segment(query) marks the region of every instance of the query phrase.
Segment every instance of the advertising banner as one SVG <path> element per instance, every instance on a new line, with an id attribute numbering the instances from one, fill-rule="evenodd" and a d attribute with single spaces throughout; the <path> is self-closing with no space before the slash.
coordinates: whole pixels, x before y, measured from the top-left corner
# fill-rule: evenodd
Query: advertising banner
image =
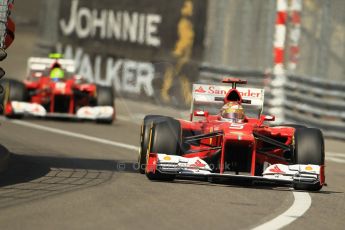
<path id="1" fill-rule="evenodd" d="M 78 73 L 91 81 L 106 85 L 112 85 L 118 94 L 135 98 L 150 98 L 163 103 L 179 105 L 189 105 L 191 97 L 192 82 L 196 81 L 198 76 L 198 64 L 202 57 L 203 51 L 204 30 L 206 21 L 206 0 L 173 0 L 169 1 L 155 0 L 73 0 L 69 1 L 61 1 L 59 16 L 59 42 L 56 49 L 65 55 L 65 58 L 71 58 L 76 60 Z"/>

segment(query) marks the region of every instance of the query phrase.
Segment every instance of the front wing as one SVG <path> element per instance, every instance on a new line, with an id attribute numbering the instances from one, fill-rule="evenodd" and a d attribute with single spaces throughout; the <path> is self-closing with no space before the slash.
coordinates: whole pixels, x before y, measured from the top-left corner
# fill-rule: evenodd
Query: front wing
<path id="1" fill-rule="evenodd" d="M 81 119 L 94 120 L 100 120 L 98 119 L 111 120 L 113 117 L 115 112 L 113 106 L 92 106 L 94 107 L 86 106 L 82 107 L 77 110 L 75 114 L 63 113 L 48 113 L 45 108 L 41 105 L 37 103 L 33 103 L 14 101 L 10 101 L 6 106 L 7 113 L 14 115 L 26 115 L 40 117 L 48 117 L 71 118 Z"/>
<path id="2" fill-rule="evenodd" d="M 321 166 L 317 165 L 311 165 L 297 164 L 293 165 L 273 164 L 266 167 L 262 176 L 242 175 L 231 174 L 225 173 L 221 174 L 212 172 L 212 168 L 203 160 L 198 157 L 188 158 L 175 155 L 157 154 L 151 153 L 149 156 L 146 168 L 146 173 L 151 173 L 172 174 L 184 176 L 207 178 L 221 178 L 235 180 L 243 180 L 257 182 L 262 182 L 273 183 L 281 185 L 292 185 L 297 183 L 308 184 L 323 184 L 320 174 L 321 174 Z"/>

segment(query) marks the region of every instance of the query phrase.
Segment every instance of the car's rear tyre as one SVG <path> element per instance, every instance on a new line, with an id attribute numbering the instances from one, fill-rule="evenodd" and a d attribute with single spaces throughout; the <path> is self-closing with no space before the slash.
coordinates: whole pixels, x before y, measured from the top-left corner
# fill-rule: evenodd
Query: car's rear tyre
<path id="1" fill-rule="evenodd" d="M 170 155 L 180 155 L 181 150 L 182 132 L 180 122 L 172 118 L 167 117 L 160 120 L 159 119 L 155 121 L 150 129 L 149 143 L 148 148 L 148 152 L 155 153 L 164 153 Z M 154 173 L 146 173 L 147 177 L 151 180 L 171 181 L 175 179 L 175 175 L 169 174 L 162 174 L 157 171 Z"/>
<path id="2" fill-rule="evenodd" d="M 149 143 L 150 130 L 152 123 L 160 122 L 170 118 L 166 118 L 168 117 L 157 115 L 146 115 L 144 119 L 141 127 L 140 142 L 139 155 L 138 159 L 139 171 L 141 174 L 145 174 L 146 160 L 147 151 Z"/>
<path id="3" fill-rule="evenodd" d="M 7 85 L 8 81 L 7 79 L 3 79 L 1 80 L 0 81 L 1 88 L 0 95 L 0 114 L 3 114 L 4 112 L 5 101 L 7 100 L 5 100 L 6 88 L 8 87 Z"/>
<path id="4" fill-rule="evenodd" d="M 309 164 L 320 165 L 318 166 L 324 165 L 325 161 L 324 145 L 324 141 L 322 133 L 319 129 L 311 128 L 302 128 L 300 129 L 296 129 L 294 136 L 295 147 L 294 150 L 294 164 Z M 321 189 L 323 185 L 317 184 L 313 184 L 315 185 L 300 183 L 295 183 L 294 188 L 298 190 L 302 190 L 317 191 Z"/>
<path id="5" fill-rule="evenodd" d="M 112 87 L 108 86 L 105 86 L 97 85 L 96 96 L 96 105 L 99 106 L 110 106 L 114 108 L 114 93 Z M 112 118 L 108 119 L 98 119 L 97 122 L 100 123 L 110 124 L 113 122 L 114 118 L 114 115 Z"/>
<path id="6" fill-rule="evenodd" d="M 17 101 L 24 102 L 28 101 L 29 95 L 28 97 L 28 92 L 26 87 L 25 84 L 19 81 L 10 79 L 5 79 L 7 80 L 3 80 L 1 84 L 4 89 L 4 91 L 0 99 L 1 101 L 1 107 L 4 108 L 4 107 L 8 101 Z M 23 116 L 24 115 L 19 115 L 7 114 L 6 116 L 9 118 L 22 118 Z M 4 111 L 5 110 L 1 111 L 4 112 Z"/>

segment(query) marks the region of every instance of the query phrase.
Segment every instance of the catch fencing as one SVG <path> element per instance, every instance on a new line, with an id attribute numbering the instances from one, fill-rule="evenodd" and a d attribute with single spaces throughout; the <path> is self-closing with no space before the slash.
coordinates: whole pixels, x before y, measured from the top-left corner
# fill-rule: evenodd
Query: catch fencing
<path id="1" fill-rule="evenodd" d="M 208 3 L 207 13 L 208 17 L 206 25 L 204 60 L 205 62 L 215 66 L 227 66 L 240 71 L 255 70 L 265 71 L 266 67 L 271 67 L 273 62 L 272 55 L 273 50 L 274 28 L 276 13 L 276 0 L 244 0 L 209 0 Z"/>
<path id="2" fill-rule="evenodd" d="M 300 51 L 299 53 L 297 67 L 293 74 L 301 76 L 311 76 L 312 78 L 329 79 L 339 81 L 344 80 L 345 70 L 345 0 L 303 0 L 303 5 L 301 19 Z"/>

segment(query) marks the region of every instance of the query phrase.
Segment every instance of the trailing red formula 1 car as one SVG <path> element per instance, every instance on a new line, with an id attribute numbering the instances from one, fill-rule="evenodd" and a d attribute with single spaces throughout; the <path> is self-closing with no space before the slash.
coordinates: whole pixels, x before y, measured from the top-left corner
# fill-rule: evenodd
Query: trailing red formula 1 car
<path id="1" fill-rule="evenodd" d="M 223 80 L 229 85 L 208 85 L 194 84 L 193 89 L 193 98 L 190 121 L 155 115 L 148 115 L 144 119 L 141 131 L 141 146 L 138 160 L 141 173 L 145 173 L 150 180 L 173 180 L 176 176 L 197 177 L 213 180 L 222 179 L 237 180 L 255 182 L 264 182 L 281 185 L 289 185 L 299 189 L 316 191 L 321 189 L 325 182 L 324 161 L 324 141 L 322 133 L 319 129 L 310 128 L 300 125 L 289 125 L 271 126 L 266 124 L 270 121 L 274 121 L 275 117 L 261 114 L 263 108 L 264 90 L 253 88 L 239 88 L 236 84 L 246 84 L 243 80 L 229 78 Z"/>
<path id="2" fill-rule="evenodd" d="M 8 80 L 2 83 L 5 88 L 7 93 L 4 97 L 4 115 L 10 118 L 20 118 L 25 115 L 29 115 L 41 117 L 57 117 L 93 120 L 104 123 L 112 123 L 115 117 L 114 98 L 112 87 L 97 85 L 86 81 L 80 76 L 75 73 L 75 65 L 73 60 L 65 59 L 61 59 L 59 55 L 55 55 L 50 58 L 29 58 L 28 63 L 28 77 L 22 82 L 15 80 Z"/>

